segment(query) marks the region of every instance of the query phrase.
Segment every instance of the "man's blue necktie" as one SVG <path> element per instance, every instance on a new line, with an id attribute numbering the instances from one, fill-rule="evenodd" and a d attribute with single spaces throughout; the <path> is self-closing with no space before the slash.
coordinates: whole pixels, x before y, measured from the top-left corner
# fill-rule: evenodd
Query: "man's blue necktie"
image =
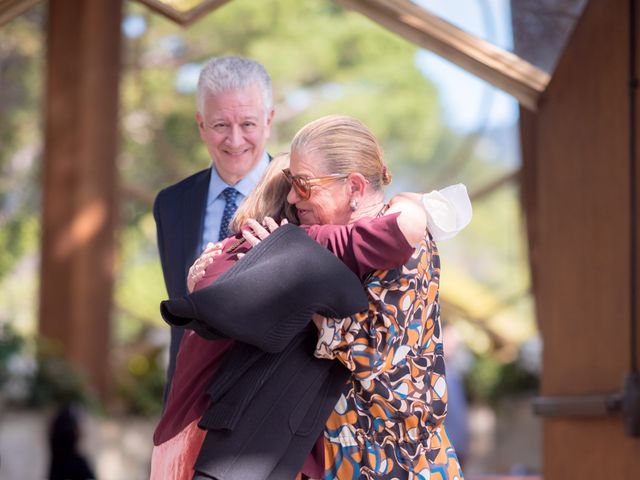
<path id="1" fill-rule="evenodd" d="M 229 232 L 228 227 L 231 220 L 238 206 L 236 202 L 237 197 L 239 193 L 235 188 L 231 187 L 226 187 L 221 194 L 225 200 L 225 206 L 220 226 L 219 235 L 219 241 L 223 240 L 229 236 Z"/>

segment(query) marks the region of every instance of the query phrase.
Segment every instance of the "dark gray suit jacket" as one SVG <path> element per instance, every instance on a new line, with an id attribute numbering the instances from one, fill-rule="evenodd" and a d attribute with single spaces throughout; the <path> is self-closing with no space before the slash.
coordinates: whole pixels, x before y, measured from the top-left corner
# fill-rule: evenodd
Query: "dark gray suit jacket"
<path id="1" fill-rule="evenodd" d="M 177 298 L 188 294 L 186 281 L 188 270 L 200 253 L 199 248 L 202 236 L 207 195 L 211 174 L 211 167 L 193 175 L 163 190 L 158 194 L 154 203 L 153 212 L 156 223 L 158 248 L 166 287 L 169 298 Z M 171 336 L 169 362 L 164 397 L 166 399 L 175 368 L 176 357 L 184 329 L 171 327 Z"/>

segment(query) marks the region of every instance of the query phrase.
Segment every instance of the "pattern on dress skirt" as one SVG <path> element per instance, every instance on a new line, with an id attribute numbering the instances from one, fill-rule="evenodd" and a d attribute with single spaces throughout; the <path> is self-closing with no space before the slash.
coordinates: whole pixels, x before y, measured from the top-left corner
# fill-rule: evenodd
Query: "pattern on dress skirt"
<path id="1" fill-rule="evenodd" d="M 443 423 L 447 410 L 447 394 L 440 318 L 439 295 L 440 262 L 436 245 L 431 239 L 424 239 L 404 268 L 374 272 L 367 282 L 370 311 L 342 319 L 325 319 L 321 328 L 315 355 L 321 358 L 338 359 L 352 371 L 348 392 L 340 398 L 325 426 L 325 479 L 353 480 L 402 479 L 457 480 L 463 478 L 455 452 L 446 434 Z"/>

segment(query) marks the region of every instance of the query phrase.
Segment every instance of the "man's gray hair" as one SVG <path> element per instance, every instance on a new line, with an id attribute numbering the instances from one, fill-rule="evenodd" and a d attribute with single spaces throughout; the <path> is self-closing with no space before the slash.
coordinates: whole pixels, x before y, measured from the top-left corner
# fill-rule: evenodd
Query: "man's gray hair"
<path id="1" fill-rule="evenodd" d="M 214 57 L 207 62 L 202 69 L 199 77 L 197 95 L 197 109 L 203 115 L 206 96 L 211 94 L 215 95 L 225 91 L 241 89 L 253 85 L 258 86 L 262 94 L 265 116 L 272 110 L 273 106 L 271 79 L 264 66 L 253 60 L 240 57 Z"/>

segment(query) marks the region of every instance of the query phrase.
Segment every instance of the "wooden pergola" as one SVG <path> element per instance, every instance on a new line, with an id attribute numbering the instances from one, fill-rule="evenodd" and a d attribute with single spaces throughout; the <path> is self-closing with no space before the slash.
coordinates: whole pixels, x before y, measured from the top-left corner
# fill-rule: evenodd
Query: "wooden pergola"
<path id="1" fill-rule="evenodd" d="M 550 397 L 569 394 L 579 396 L 619 391 L 628 366 L 630 294 L 626 280 L 637 265 L 630 265 L 629 206 L 627 87 L 627 0 L 590 0 L 559 61 L 552 77 L 522 59 L 463 31 L 406 0 L 335 0 L 338 4 L 361 13 L 404 38 L 447 59 L 517 98 L 521 105 L 522 185 L 537 315 L 544 342 L 541 394 Z M 108 346 L 118 188 L 116 171 L 118 94 L 122 0 L 49 0 L 45 130 L 45 159 L 40 311 L 40 332 L 61 343 L 68 358 L 89 370 L 99 391 L 106 392 L 108 383 Z M 625 436 L 620 415 L 600 416 L 560 415 L 544 418 L 544 479 L 590 478 L 596 471 L 606 478 L 640 478 L 640 463 L 635 459 L 639 440 Z M 204 0 L 193 8 L 182 8 L 182 1 L 138 0 L 185 26 L 230 0 Z M 33 0 L 0 0 L 0 24 L 38 3 Z"/>

